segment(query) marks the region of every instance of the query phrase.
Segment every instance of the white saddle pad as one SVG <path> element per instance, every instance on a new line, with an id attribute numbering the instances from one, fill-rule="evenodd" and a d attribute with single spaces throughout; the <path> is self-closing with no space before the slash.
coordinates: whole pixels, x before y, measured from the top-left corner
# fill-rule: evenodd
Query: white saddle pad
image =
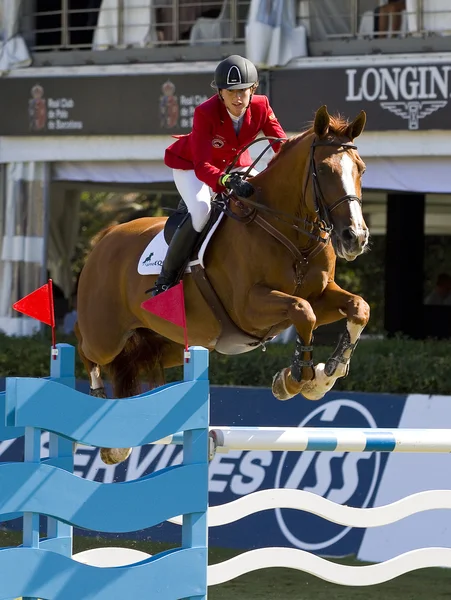
<path id="1" fill-rule="evenodd" d="M 139 274 L 144 275 L 159 275 L 168 247 L 164 237 L 163 229 L 148 245 L 139 260 L 137 268 Z M 204 258 L 206 249 L 213 235 L 225 215 L 221 213 L 218 219 L 209 232 L 200 249 L 198 255 L 198 259 L 189 263 L 185 272 L 191 272 L 190 267 L 199 263 L 204 269 Z"/>

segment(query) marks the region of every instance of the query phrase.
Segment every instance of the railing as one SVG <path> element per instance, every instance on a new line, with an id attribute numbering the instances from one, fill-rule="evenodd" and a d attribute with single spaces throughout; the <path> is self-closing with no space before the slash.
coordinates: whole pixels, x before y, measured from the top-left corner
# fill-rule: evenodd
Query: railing
<path id="1" fill-rule="evenodd" d="M 103 50 L 111 48 L 145 48 L 158 46 L 195 45 L 218 45 L 222 43 L 243 43 L 245 38 L 245 28 L 251 0 L 91 0 L 89 8 L 73 8 L 77 4 L 68 0 L 61 0 L 60 10 L 30 10 L 31 3 L 25 1 L 21 21 L 21 30 L 32 51 L 46 51 L 76 49 Z M 448 0 L 385 0 L 347 0 L 256 0 L 260 3 L 257 11 L 260 19 L 278 14 L 276 2 L 296 1 L 297 24 L 305 25 L 310 41 L 330 41 L 344 39 L 375 39 L 399 37 L 427 37 L 451 35 L 451 5 Z"/>
<path id="2" fill-rule="evenodd" d="M 340 39 L 355 39 L 397 37 L 426 37 L 436 35 L 451 35 L 451 3 L 447 0 L 338 0 L 333 3 L 329 3 L 325 0 L 297 0 L 297 14 L 298 22 L 305 25 L 312 41 Z"/>
<path id="3" fill-rule="evenodd" d="M 138 48 L 169 45 L 181 45 L 218 44 L 222 42 L 239 43 L 244 41 L 244 31 L 250 0 L 102 0 L 93 0 L 91 4 L 100 4 L 97 8 L 72 8 L 75 4 L 65 0 L 61 0 L 61 10 L 32 11 L 24 5 L 21 30 L 32 51 L 45 51 L 75 49 L 93 50 L 102 50 L 110 48 Z"/>

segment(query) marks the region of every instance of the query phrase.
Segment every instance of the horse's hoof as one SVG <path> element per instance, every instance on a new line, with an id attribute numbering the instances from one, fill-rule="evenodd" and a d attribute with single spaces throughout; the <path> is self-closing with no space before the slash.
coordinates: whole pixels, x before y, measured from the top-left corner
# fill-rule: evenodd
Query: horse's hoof
<path id="1" fill-rule="evenodd" d="M 317 390 L 311 385 L 307 381 L 306 386 L 306 387 L 302 389 L 300 393 L 304 398 L 308 400 L 315 401 L 322 399 L 325 396 L 326 392 L 318 390 Z"/>
<path id="2" fill-rule="evenodd" d="M 101 448 L 100 453 L 101 460 L 108 465 L 118 464 L 126 460 L 130 455 L 132 451 L 132 448 Z"/>
<path id="3" fill-rule="evenodd" d="M 336 380 L 336 376 L 331 378 L 327 377 L 324 371 L 325 366 L 324 363 L 319 363 L 315 368 L 315 377 L 310 381 L 305 382 L 300 392 L 307 400 L 316 401 L 322 399 L 325 395 L 333 386 Z"/>
<path id="4" fill-rule="evenodd" d="M 101 388 L 94 388 L 96 389 L 90 388 L 90 390 L 89 395 L 95 397 L 106 399 L 107 397 L 106 391 L 104 387 L 99 387 Z"/>
<path id="5" fill-rule="evenodd" d="M 275 397 L 279 400 L 284 401 L 290 399 L 297 394 L 291 394 L 287 389 L 285 382 L 285 378 L 284 373 L 288 369 L 284 369 L 274 375 L 272 385 L 272 392 Z"/>

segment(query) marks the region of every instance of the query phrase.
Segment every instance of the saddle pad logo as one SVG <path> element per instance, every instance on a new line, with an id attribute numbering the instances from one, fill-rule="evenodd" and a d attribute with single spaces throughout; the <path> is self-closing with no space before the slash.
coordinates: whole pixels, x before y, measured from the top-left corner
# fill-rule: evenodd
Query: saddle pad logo
<path id="1" fill-rule="evenodd" d="M 152 266 L 157 266 L 155 265 L 162 266 L 163 262 L 162 260 L 154 260 L 152 263 L 151 260 L 154 255 L 154 252 L 150 252 L 150 253 L 147 257 L 142 260 L 142 264 L 147 267 Z"/>

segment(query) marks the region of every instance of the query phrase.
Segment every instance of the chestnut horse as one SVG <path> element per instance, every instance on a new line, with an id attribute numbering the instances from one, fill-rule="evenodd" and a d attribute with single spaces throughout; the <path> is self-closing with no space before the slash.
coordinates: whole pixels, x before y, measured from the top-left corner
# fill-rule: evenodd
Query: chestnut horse
<path id="1" fill-rule="evenodd" d="M 256 191 L 251 200 L 240 199 L 236 204 L 254 208 L 254 217 L 245 224 L 234 218 L 224 218 L 206 252 L 205 272 L 228 314 L 241 331 L 262 342 L 293 325 L 298 335 L 291 365 L 274 375 L 272 388 L 275 397 L 283 401 L 300 393 L 311 401 L 323 397 L 338 378 L 346 375 L 353 350 L 369 318 L 369 306 L 361 297 L 340 288 L 334 281 L 336 256 L 352 261 L 367 249 L 369 233 L 363 218 L 361 204 L 361 179 L 365 166 L 352 141 L 363 131 L 366 119 L 363 111 L 351 122 L 330 115 L 324 106 L 317 110 L 312 128 L 287 140 L 265 169 L 250 180 Z M 167 218 L 141 218 L 111 227 L 101 234 L 87 259 L 79 280 L 77 333 L 80 355 L 90 377 L 92 395 L 105 397 L 100 368 L 107 366 L 113 380 L 115 397 L 126 397 L 139 393 L 140 368 L 145 368 L 153 387 L 164 384 L 164 369 L 183 364 L 183 331 L 140 307 L 156 278 L 137 274 L 138 262 L 147 245 L 164 227 Z M 184 275 L 184 285 L 189 343 L 214 350 L 221 335 L 221 324 L 190 273 Z M 313 329 L 344 318 L 346 325 L 334 352 L 325 364 L 313 365 Z M 120 462 L 129 456 L 130 449 L 101 449 L 102 461 L 109 463 Z M 228 353 L 237 353 L 257 348 L 258 344 L 229 346 Z"/>

